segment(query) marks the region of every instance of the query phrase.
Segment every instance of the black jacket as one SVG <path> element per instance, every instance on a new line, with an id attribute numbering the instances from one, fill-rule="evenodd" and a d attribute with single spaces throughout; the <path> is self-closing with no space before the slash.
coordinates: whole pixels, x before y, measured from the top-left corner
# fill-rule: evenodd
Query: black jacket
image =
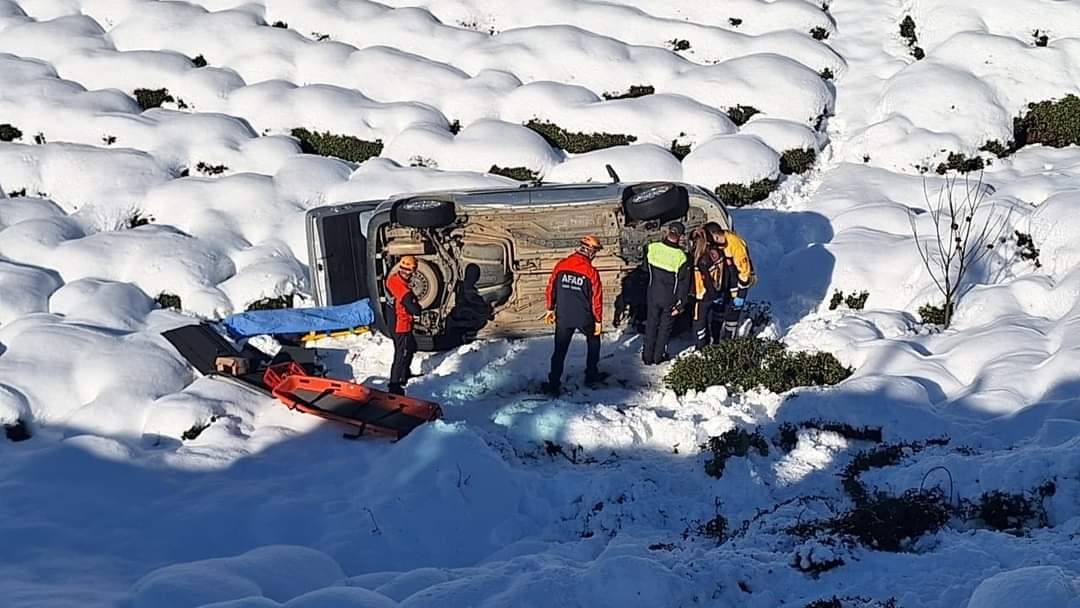
<path id="1" fill-rule="evenodd" d="M 647 302 L 651 306 L 673 307 L 681 311 L 686 307 L 691 281 L 691 265 L 685 252 L 680 248 L 663 241 L 651 243 L 646 250 L 646 264 L 649 275 L 649 286 L 647 294 Z"/>

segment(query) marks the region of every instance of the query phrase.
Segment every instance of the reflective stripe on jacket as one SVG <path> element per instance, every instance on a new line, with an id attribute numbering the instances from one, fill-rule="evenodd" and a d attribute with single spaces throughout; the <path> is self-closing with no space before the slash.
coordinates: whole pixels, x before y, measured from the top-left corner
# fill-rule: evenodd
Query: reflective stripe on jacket
<path id="1" fill-rule="evenodd" d="M 732 231 L 725 231 L 726 244 L 724 248 L 724 255 L 731 260 L 737 272 L 738 284 L 738 288 L 746 288 L 750 286 L 752 278 L 754 274 L 753 265 L 750 258 L 746 241 Z"/>
<path id="2" fill-rule="evenodd" d="M 679 247 L 661 241 L 652 243 L 646 249 L 646 262 L 649 274 L 648 303 L 659 306 L 671 306 L 681 310 L 684 306 L 689 293 L 690 283 L 690 267 L 686 253 Z"/>

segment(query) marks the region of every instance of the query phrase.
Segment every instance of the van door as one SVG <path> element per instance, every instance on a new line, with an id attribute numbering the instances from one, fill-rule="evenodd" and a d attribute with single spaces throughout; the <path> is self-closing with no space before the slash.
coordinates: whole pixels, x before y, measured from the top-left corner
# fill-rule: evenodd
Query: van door
<path id="1" fill-rule="evenodd" d="M 367 282 L 367 224 L 375 207 L 382 201 L 364 201 L 355 203 L 311 209 L 306 214 L 309 269 L 312 294 L 318 306 L 326 306 L 346 304 L 369 297 Z"/>

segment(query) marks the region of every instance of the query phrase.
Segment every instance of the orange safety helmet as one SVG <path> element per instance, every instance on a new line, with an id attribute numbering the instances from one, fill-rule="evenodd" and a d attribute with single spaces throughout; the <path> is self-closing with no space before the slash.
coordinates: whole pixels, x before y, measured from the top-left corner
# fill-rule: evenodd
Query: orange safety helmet
<path id="1" fill-rule="evenodd" d="M 417 258 L 411 255 L 406 255 L 401 258 L 400 263 L 400 268 L 406 270 L 414 270 L 417 268 L 418 264 Z"/>
<path id="2" fill-rule="evenodd" d="M 590 234 L 585 236 L 580 240 L 580 244 L 585 247 L 589 248 L 596 251 L 603 249 L 602 245 L 598 237 L 594 235 Z"/>

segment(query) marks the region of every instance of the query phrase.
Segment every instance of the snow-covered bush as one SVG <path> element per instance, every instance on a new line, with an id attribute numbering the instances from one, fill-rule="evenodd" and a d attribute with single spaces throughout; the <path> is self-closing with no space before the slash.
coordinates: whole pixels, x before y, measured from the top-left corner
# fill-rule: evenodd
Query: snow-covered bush
<path id="1" fill-rule="evenodd" d="M 651 85 L 631 85 L 626 93 L 602 93 L 603 98 L 609 100 L 635 98 L 651 95 L 655 93 L 655 88 Z"/>
<path id="2" fill-rule="evenodd" d="M 797 174 L 803 174 L 811 168 L 816 159 L 816 152 L 812 149 L 793 149 L 784 151 L 781 155 L 780 162 L 780 171 L 786 175 Z"/>
<path id="3" fill-rule="evenodd" d="M 169 94 L 168 90 L 164 88 L 158 89 L 137 88 L 133 92 L 135 99 L 143 111 L 153 108 L 157 108 L 166 102 L 175 102 L 174 97 Z"/>
<path id="4" fill-rule="evenodd" d="M 182 307 L 181 298 L 177 295 L 164 292 L 157 296 L 156 301 L 162 308 L 181 310 Z"/>
<path id="5" fill-rule="evenodd" d="M 777 341 L 750 337 L 741 337 L 716 345 L 712 345 L 676 361 L 665 378 L 665 384 L 679 395 L 691 390 L 701 391 L 710 386 L 723 385 L 740 390 L 749 390 L 760 386 L 778 394 L 799 386 L 815 386 L 836 384 L 849 376 L 853 370 L 844 366 L 830 353 L 787 352 L 785 345 Z"/>
<path id="6" fill-rule="evenodd" d="M 1041 144 L 1052 147 L 1061 148 L 1074 144 L 1080 145 L 1080 98 L 1072 93 L 1057 101 L 1049 100 L 1028 104 L 1028 113 L 1014 121 L 1014 148 L 1018 149 L 1028 144 Z"/>
<path id="7" fill-rule="evenodd" d="M 8 123 L 0 124 L 0 142 L 11 142 L 22 138 L 22 131 L 16 127 Z"/>
<path id="8" fill-rule="evenodd" d="M 293 294 L 288 294 L 277 297 L 266 297 L 253 302 L 246 307 L 246 311 L 263 310 L 269 310 L 288 309 L 293 308 Z"/>
<path id="9" fill-rule="evenodd" d="M 789 533 L 806 538 L 828 535 L 850 538 L 862 545 L 882 551 L 899 552 L 906 550 L 912 542 L 923 536 L 940 530 L 950 519 L 951 511 L 941 490 L 935 488 L 928 490 L 910 490 L 899 496 L 892 496 L 882 493 L 876 494 L 854 508 L 831 519 L 797 524 L 788 529 Z"/>
<path id="10" fill-rule="evenodd" d="M 747 122 L 753 116 L 759 113 L 759 110 L 751 106 L 737 105 L 727 109 L 726 112 L 736 126 L 741 126 Z"/>
<path id="11" fill-rule="evenodd" d="M 842 304 L 853 310 L 862 310 L 869 296 L 869 292 L 865 290 L 857 293 L 855 292 L 845 295 L 842 291 L 836 290 L 831 298 L 829 306 L 829 310 L 835 310 Z"/>
<path id="12" fill-rule="evenodd" d="M 715 194 L 727 205 L 733 207 L 740 207 L 764 200 L 777 188 L 778 180 L 762 179 L 748 185 L 738 184 L 721 184 L 715 188 Z"/>
<path id="13" fill-rule="evenodd" d="M 334 157 L 357 163 L 361 163 L 382 153 L 383 145 L 382 140 L 368 141 L 353 136 L 334 134 L 327 132 L 314 132 L 304 128 L 293 128 L 290 133 L 294 137 L 300 141 L 303 152 L 317 155 Z"/>
<path id="14" fill-rule="evenodd" d="M 767 456 L 769 452 L 768 441 L 756 428 L 752 433 L 742 429 L 731 429 L 717 437 L 710 437 L 706 444 L 701 445 L 701 449 L 712 454 L 705 463 L 705 472 L 712 477 L 719 478 L 723 475 L 727 459 L 733 456 L 744 457 L 748 455 L 752 447 L 762 456 Z"/>
<path id="15" fill-rule="evenodd" d="M 570 132 L 553 123 L 534 119 L 527 122 L 525 126 L 539 134 L 552 146 L 574 154 L 584 153 L 616 146 L 627 145 L 637 140 L 637 136 L 625 134 Z"/>
<path id="16" fill-rule="evenodd" d="M 505 176 L 518 181 L 529 182 L 536 182 L 538 178 L 538 173 L 524 166 L 508 167 L 501 167 L 497 165 L 492 165 L 488 172 L 493 174 Z"/>

